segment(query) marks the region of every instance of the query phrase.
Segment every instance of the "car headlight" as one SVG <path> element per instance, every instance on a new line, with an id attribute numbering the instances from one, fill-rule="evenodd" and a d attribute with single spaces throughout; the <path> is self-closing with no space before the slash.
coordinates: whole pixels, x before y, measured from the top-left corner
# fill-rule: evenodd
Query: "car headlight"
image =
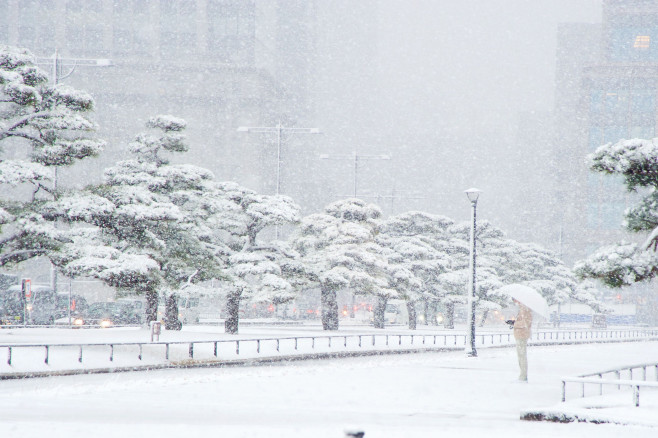
<path id="1" fill-rule="evenodd" d="M 107 328 L 111 326 L 112 324 L 113 323 L 109 320 L 105 319 L 103 320 L 101 320 L 100 325 L 102 328 Z"/>
<path id="2" fill-rule="evenodd" d="M 73 320 L 73 325 L 80 326 L 82 326 L 84 324 L 84 320 L 81 318 L 77 318 Z"/>

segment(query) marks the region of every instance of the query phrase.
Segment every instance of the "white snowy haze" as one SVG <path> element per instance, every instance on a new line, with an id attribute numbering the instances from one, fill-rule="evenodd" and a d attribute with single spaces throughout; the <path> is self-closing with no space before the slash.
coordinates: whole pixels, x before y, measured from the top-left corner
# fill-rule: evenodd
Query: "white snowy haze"
<path id="1" fill-rule="evenodd" d="M 38 25 L 44 28 L 48 10 L 66 20 L 56 25 L 54 40 L 41 31 L 22 38 L 24 26 L 9 23 L 2 42 L 25 47 L 46 58 L 57 48 L 63 57 L 111 58 L 112 68 L 78 67 L 64 82 L 91 93 L 96 99 L 95 119 L 109 145 L 94 164 L 62 171 L 62 184 L 99 182 L 103 169 L 126 157 L 128 144 L 152 115 L 169 114 L 187 120 L 190 151 L 186 158 L 213 171 L 219 180 L 232 180 L 264 194 L 275 194 L 277 167 L 280 163 L 279 190 L 300 204 L 303 214 L 315 213 L 328 203 L 353 195 L 380 206 L 385 216 L 415 209 L 466 220 L 471 210 L 463 191 L 473 186 L 482 190 L 478 217 L 488 219 L 518 240 L 535 240 L 554 250 L 558 237 L 542 230 L 547 193 L 553 190 L 550 143 L 546 141 L 555 90 L 556 46 L 559 22 L 601 22 L 601 0 L 245 0 L 220 3 L 212 0 L 76 1 L 36 1 L 21 3 L 19 15 L 33 7 Z M 319 128 L 321 135 L 282 133 L 280 157 L 277 161 L 277 133 L 237 132 L 240 126 L 275 127 L 280 121 L 284 127 Z"/>

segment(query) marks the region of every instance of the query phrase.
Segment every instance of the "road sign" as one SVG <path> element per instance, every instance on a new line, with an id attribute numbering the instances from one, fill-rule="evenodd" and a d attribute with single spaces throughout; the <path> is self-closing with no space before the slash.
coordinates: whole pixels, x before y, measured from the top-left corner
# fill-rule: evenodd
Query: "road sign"
<path id="1" fill-rule="evenodd" d="M 29 279 L 23 279 L 22 282 L 22 288 L 25 298 L 30 299 L 32 295 L 31 283 L 31 279 L 27 278 Z"/>

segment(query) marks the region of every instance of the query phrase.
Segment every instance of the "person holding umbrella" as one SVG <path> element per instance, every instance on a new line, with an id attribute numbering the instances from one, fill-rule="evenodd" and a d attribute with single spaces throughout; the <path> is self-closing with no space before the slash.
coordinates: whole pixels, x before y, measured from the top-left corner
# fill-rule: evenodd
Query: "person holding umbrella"
<path id="1" fill-rule="evenodd" d="M 513 328 L 516 342 L 518 359 L 520 370 L 519 380 L 527 383 L 527 371 L 528 367 L 527 354 L 527 343 L 531 336 L 531 329 L 534 312 L 547 319 L 550 312 L 546 301 L 541 294 L 531 287 L 521 284 L 510 284 L 502 287 L 499 291 L 501 294 L 508 295 L 519 309 L 516 319 L 507 321 Z"/>
<path id="2" fill-rule="evenodd" d="M 517 300 L 513 298 L 513 302 L 519 307 L 519 311 L 513 323 L 513 331 L 516 342 L 518 360 L 520 369 L 519 380 L 527 382 L 527 372 L 528 368 L 527 353 L 527 342 L 531 335 L 532 317 L 532 311 L 527 307 Z"/>

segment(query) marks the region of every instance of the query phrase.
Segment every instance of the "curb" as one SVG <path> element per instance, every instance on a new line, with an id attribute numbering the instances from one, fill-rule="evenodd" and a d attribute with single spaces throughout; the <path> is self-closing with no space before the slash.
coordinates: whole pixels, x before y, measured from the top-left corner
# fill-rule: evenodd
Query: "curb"
<path id="1" fill-rule="evenodd" d="M 209 359 L 201 360 L 192 359 L 164 364 L 158 364 L 124 367 L 112 367 L 81 369 L 70 369 L 66 370 L 7 373 L 0 374 L 0 380 L 10 380 L 35 378 L 69 376 L 95 374 L 106 374 L 115 373 L 172 369 L 201 368 L 218 368 L 240 366 L 259 366 L 281 362 L 291 362 L 307 360 L 333 359 L 401 354 L 412 354 L 430 352 L 442 352 L 460 350 L 464 347 L 435 347 L 431 348 L 395 350 L 376 350 L 356 352 L 315 353 L 257 358 L 218 360 Z"/>

